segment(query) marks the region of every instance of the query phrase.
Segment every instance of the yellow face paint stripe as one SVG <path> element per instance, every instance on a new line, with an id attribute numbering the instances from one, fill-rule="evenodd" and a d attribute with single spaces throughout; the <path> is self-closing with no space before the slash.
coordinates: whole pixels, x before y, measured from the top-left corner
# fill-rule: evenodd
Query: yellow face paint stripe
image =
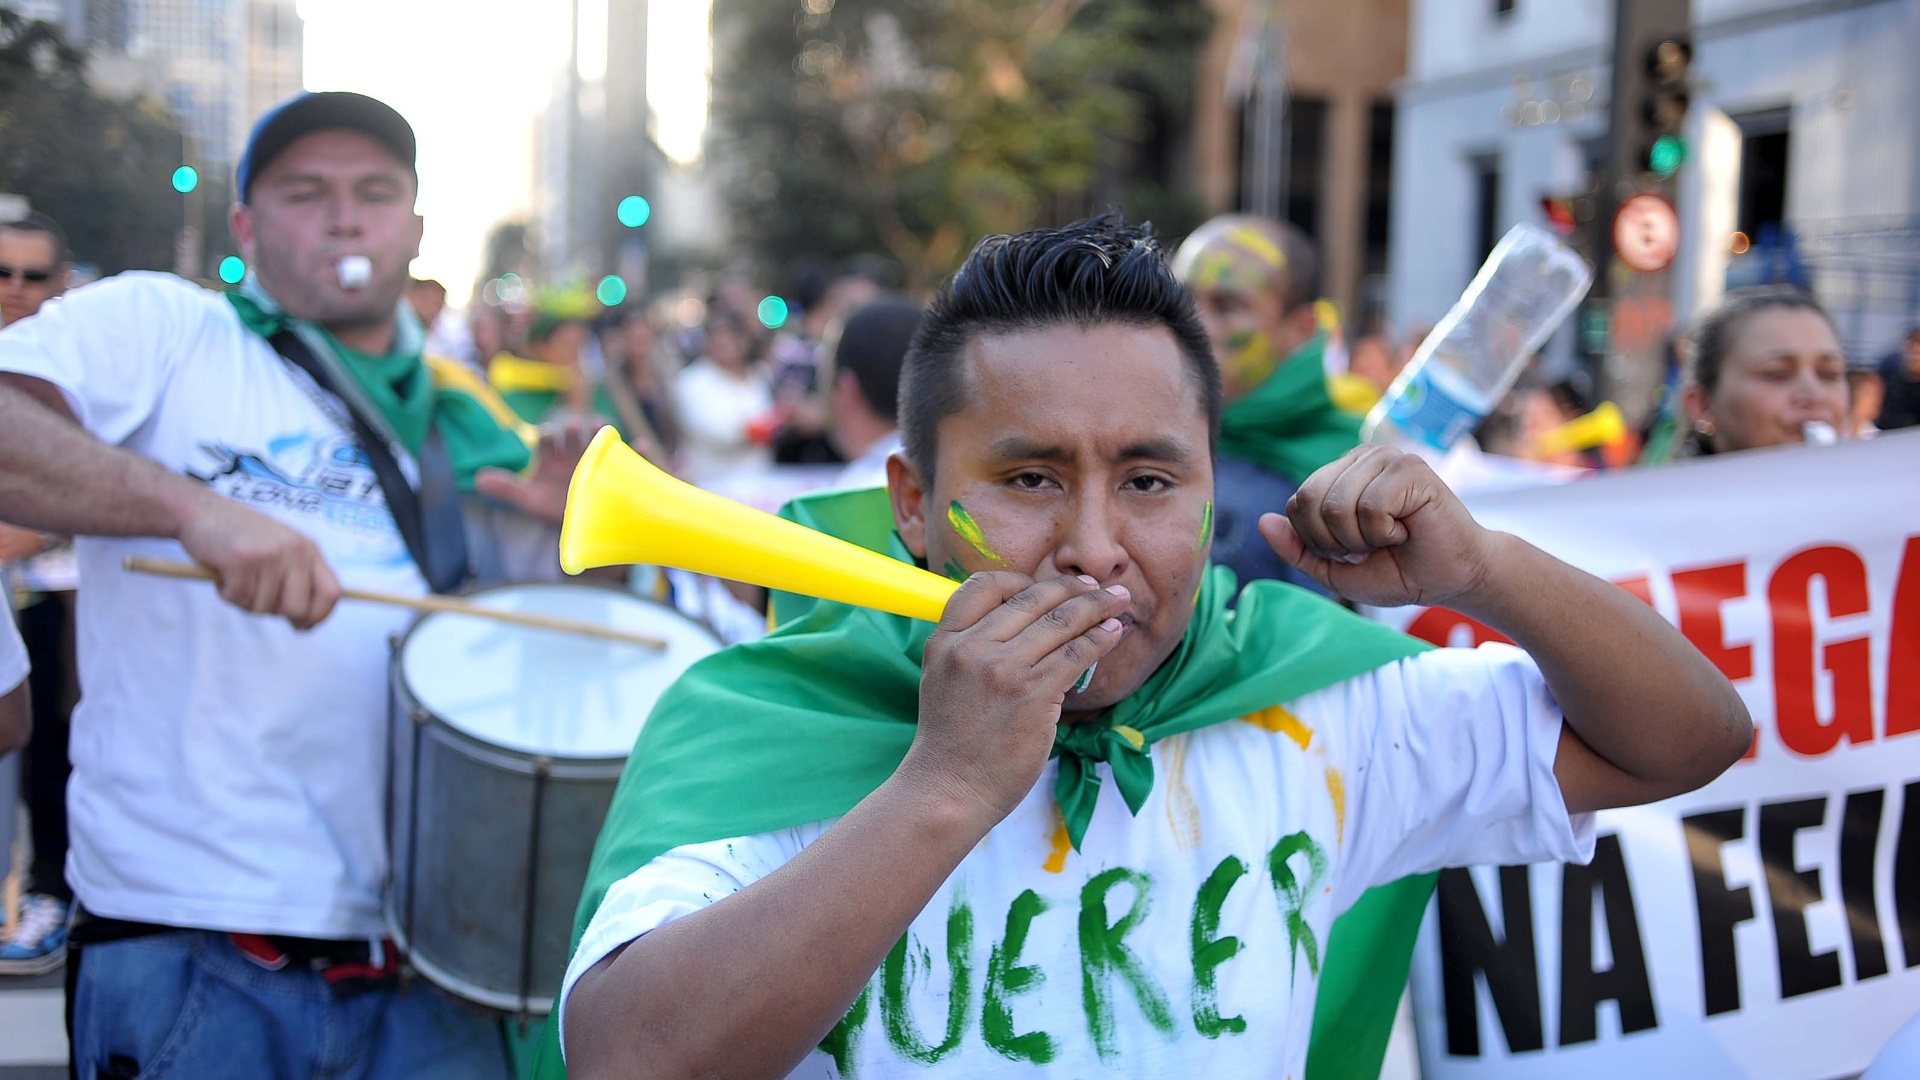
<path id="1" fill-rule="evenodd" d="M 1276 705 L 1241 718 L 1246 722 L 1269 732 L 1284 735 L 1293 740 L 1303 752 L 1308 748 L 1312 737 L 1312 731 L 1282 706 Z"/>
<path id="2" fill-rule="evenodd" d="M 1214 505 L 1212 500 L 1208 500 L 1205 505 L 1200 533 L 1200 550 L 1206 551 L 1212 538 L 1214 523 Z"/>
<path id="3" fill-rule="evenodd" d="M 1287 264 L 1287 259 L 1281 249 L 1267 236 L 1250 226 L 1238 226 L 1228 231 L 1225 238 L 1229 243 L 1256 256 L 1276 269 L 1284 268 Z"/>
<path id="4" fill-rule="evenodd" d="M 955 533 L 966 542 L 981 556 L 998 566 L 1006 565 L 1004 560 L 993 551 L 988 545 L 982 529 L 966 510 L 956 501 L 949 503 L 948 520 Z"/>

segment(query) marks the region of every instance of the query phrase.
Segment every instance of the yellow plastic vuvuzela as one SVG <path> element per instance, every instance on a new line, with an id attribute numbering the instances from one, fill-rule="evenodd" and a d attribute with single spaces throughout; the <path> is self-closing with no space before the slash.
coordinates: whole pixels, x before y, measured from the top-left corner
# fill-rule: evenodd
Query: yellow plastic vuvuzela
<path id="1" fill-rule="evenodd" d="M 1535 441 L 1535 451 L 1544 455 L 1618 444 L 1628 436 L 1624 415 L 1615 403 L 1607 400 L 1590 413 L 1562 424 L 1541 434 Z"/>
<path id="2" fill-rule="evenodd" d="M 639 564 L 664 566 L 935 622 L 959 585 L 938 575 L 697 488 L 669 476 L 624 444 L 613 427 L 603 427 L 590 443 L 571 479 L 560 539 L 560 563 L 569 575 L 600 566 Z"/>

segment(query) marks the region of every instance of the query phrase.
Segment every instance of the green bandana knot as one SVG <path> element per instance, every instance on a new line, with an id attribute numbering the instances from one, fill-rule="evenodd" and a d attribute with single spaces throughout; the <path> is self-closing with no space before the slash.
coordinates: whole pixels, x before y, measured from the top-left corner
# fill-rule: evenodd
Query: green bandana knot
<path id="1" fill-rule="evenodd" d="M 1131 813 L 1138 815 L 1154 785 L 1154 770 L 1145 735 L 1131 727 L 1102 722 L 1075 725 L 1062 724 L 1057 727 L 1052 756 L 1059 760 L 1056 795 L 1073 849 L 1079 850 L 1102 787 L 1096 764 L 1102 761 L 1109 763 L 1114 782 Z"/>

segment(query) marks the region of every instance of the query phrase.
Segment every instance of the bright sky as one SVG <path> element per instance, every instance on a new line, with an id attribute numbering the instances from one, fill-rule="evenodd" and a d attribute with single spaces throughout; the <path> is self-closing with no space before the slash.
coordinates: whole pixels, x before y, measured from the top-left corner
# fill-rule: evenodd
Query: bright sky
<path id="1" fill-rule="evenodd" d="M 353 90 L 383 99 L 409 119 L 419 139 L 420 211 L 426 218 L 425 240 L 414 273 L 446 283 L 453 303 L 463 304 L 480 267 L 486 233 L 501 219 L 530 216 L 534 203 L 534 130 L 569 56 L 570 0 L 297 0 L 304 27 L 304 83 L 309 90 Z M 653 0 L 650 7 L 648 94 L 656 115 L 656 137 L 676 161 L 696 158 L 707 114 L 710 0 Z M 590 75 L 606 67 L 604 42 L 586 41 L 581 66 Z M 581 0 L 584 25 L 604 25 L 606 0 Z"/>

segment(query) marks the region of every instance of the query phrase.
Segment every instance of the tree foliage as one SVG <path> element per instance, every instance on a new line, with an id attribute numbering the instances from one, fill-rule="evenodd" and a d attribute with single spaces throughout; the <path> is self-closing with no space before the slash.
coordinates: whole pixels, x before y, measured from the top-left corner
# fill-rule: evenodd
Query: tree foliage
<path id="1" fill-rule="evenodd" d="M 181 196 L 170 187 L 171 172 L 182 162 L 182 136 L 168 114 L 152 103 L 111 101 L 95 93 L 85 81 L 85 54 L 67 43 L 56 25 L 29 20 L 0 7 L 0 191 L 27 196 L 34 209 L 57 220 L 67 233 L 77 260 L 96 263 L 104 275 L 127 269 L 163 269 L 172 267 L 175 234 L 182 222 Z M 207 231 L 225 233 L 214 210 Z"/>
<path id="2" fill-rule="evenodd" d="M 1202 0 L 717 0 L 713 155 L 723 174 L 741 246 L 777 267 L 879 251 L 899 262 L 909 283 L 925 285 L 948 272 L 977 237 L 1068 220 L 1111 205 L 1175 232 L 1198 219 L 1198 204 L 1177 182 L 1178 143 L 1191 106 L 1195 59 L 1211 20 Z"/>

